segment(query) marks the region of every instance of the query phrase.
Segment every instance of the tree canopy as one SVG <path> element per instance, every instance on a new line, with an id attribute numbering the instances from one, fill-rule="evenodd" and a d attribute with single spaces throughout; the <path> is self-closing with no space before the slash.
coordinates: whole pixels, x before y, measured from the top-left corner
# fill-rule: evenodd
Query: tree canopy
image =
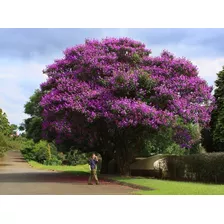
<path id="1" fill-rule="evenodd" d="M 28 102 L 26 103 L 24 107 L 25 109 L 25 113 L 29 115 L 30 117 L 26 119 L 24 123 L 20 125 L 20 130 L 25 130 L 26 132 L 26 137 L 30 139 L 33 139 L 35 143 L 36 142 L 40 141 L 42 138 L 41 133 L 42 119 L 41 115 L 42 109 L 39 103 L 40 103 L 41 98 L 42 94 L 40 90 L 38 88 L 30 98 Z"/>
<path id="2" fill-rule="evenodd" d="M 214 95 L 216 100 L 216 108 L 213 110 L 212 114 L 211 127 L 211 131 L 210 133 L 212 136 L 213 151 L 223 151 L 224 149 L 224 66 L 223 68 L 217 75 L 217 79 L 215 82 L 216 87 Z"/>
<path id="3" fill-rule="evenodd" d="M 0 110 L 0 133 L 2 133 L 4 135 L 8 136 L 12 134 L 16 134 L 17 128 L 18 128 L 17 125 L 13 124 L 10 124 L 9 119 L 8 121 L 7 115 L 1 108 Z"/>
<path id="4" fill-rule="evenodd" d="M 58 142 L 69 141 L 76 145 L 95 148 L 99 150 L 114 150 L 121 173 L 126 173 L 135 151 L 139 149 L 149 135 L 163 127 L 173 127 L 184 138 L 188 140 L 188 133 L 182 130 L 177 121 L 181 120 L 183 124 L 191 123 L 206 126 L 210 120 L 210 115 L 213 108 L 214 99 L 211 94 L 212 88 L 208 86 L 206 82 L 199 77 L 197 68 L 188 60 L 184 58 L 178 58 L 164 50 L 159 57 L 151 57 L 151 50 L 147 49 L 143 43 L 127 38 L 108 38 L 100 41 L 96 40 L 88 40 L 83 44 L 66 49 L 63 57 L 47 67 L 44 72 L 48 77 L 47 81 L 41 85 L 42 96 L 40 104 L 43 109 L 42 115 L 43 119 L 42 125 L 44 138 Z"/>

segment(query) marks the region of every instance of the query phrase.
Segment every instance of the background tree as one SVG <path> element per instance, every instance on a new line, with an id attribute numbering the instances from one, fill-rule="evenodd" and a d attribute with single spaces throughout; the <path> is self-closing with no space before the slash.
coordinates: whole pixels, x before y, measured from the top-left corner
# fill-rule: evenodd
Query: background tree
<path id="1" fill-rule="evenodd" d="M 203 128 L 210 120 L 210 114 L 213 107 L 213 98 L 211 94 L 212 88 L 203 80 L 199 78 L 197 68 L 189 61 L 184 58 L 177 58 L 165 51 L 158 57 L 150 57 L 151 50 L 145 48 L 145 44 L 126 38 L 109 38 L 101 41 L 93 40 L 88 40 L 82 45 L 78 45 L 65 51 L 63 59 L 55 60 L 54 64 L 48 66 L 44 72 L 48 76 L 48 80 L 41 85 L 42 95 L 41 102 L 43 122 L 42 128 L 45 138 L 59 143 L 64 141 L 79 146 L 84 149 L 93 148 L 101 152 L 108 152 L 115 157 L 121 174 L 129 174 L 129 166 L 135 156 L 144 145 L 147 139 L 162 128 L 171 127 L 178 131 L 178 135 L 190 141 L 188 132 L 180 128 L 177 121 L 181 119 L 184 124 L 200 124 Z M 178 141 L 182 148 L 187 146 Z"/>
<path id="2" fill-rule="evenodd" d="M 6 138 L 6 135 L 7 137 L 10 133 L 10 125 L 8 120 L 7 117 L 6 113 L 3 112 L 1 108 L 0 110 L 0 157 L 3 156 L 4 152 L 6 151 L 8 146 Z"/>
<path id="3" fill-rule="evenodd" d="M 18 128 L 20 132 L 21 131 L 25 131 L 25 123 L 21 123 Z"/>
<path id="4" fill-rule="evenodd" d="M 7 141 L 5 137 L 1 132 L 0 135 L 0 157 L 2 157 L 4 153 L 8 148 L 8 146 Z"/>
<path id="5" fill-rule="evenodd" d="M 201 140 L 201 136 L 199 128 L 200 127 L 196 124 L 184 124 L 180 121 L 179 123 L 175 128 L 171 127 L 160 128 L 157 132 L 151 134 L 141 152 L 140 151 L 140 156 L 148 156 L 156 154 L 162 154 L 183 155 L 196 154 L 201 152 L 201 148 L 200 146 Z"/>
<path id="6" fill-rule="evenodd" d="M 214 95 L 216 100 L 216 107 L 213 111 L 212 113 L 211 128 L 212 139 L 213 151 L 224 151 L 224 66 L 223 69 L 218 73 L 217 74 L 217 79 L 215 82 L 216 87 Z"/>
<path id="7" fill-rule="evenodd" d="M 4 135 L 9 136 L 12 132 L 9 121 L 8 120 L 6 113 L 2 111 L 4 110 L 0 109 L 0 132 Z"/>
<path id="8" fill-rule="evenodd" d="M 216 151 L 214 145 L 213 147 L 213 142 L 212 131 L 210 127 L 206 127 L 208 128 L 204 128 L 201 130 L 202 142 L 202 146 L 205 148 L 206 152 L 214 152 Z"/>
<path id="9" fill-rule="evenodd" d="M 17 135 L 18 126 L 14 124 L 12 124 L 10 125 L 11 133 L 11 134 L 16 135 Z"/>
<path id="10" fill-rule="evenodd" d="M 36 89 L 34 93 L 30 98 L 28 102 L 24 105 L 26 115 L 27 114 L 31 116 L 25 120 L 24 123 L 20 125 L 20 129 L 21 131 L 24 130 L 26 131 L 26 137 L 30 139 L 33 139 L 34 142 L 38 142 L 42 139 L 41 132 L 42 119 L 41 114 L 42 109 L 39 103 L 40 103 L 41 98 L 42 94 L 40 90 Z"/>
<path id="11" fill-rule="evenodd" d="M 5 114 L 1 108 L 0 110 L 0 156 L 4 156 L 3 155 L 7 150 L 14 149 L 20 149 L 21 147 L 21 139 L 18 139 L 18 137 L 14 138 L 11 137 L 11 135 L 16 135 L 17 133 L 17 125 L 13 124 L 10 124 L 10 122 L 8 120 L 6 113 Z"/>

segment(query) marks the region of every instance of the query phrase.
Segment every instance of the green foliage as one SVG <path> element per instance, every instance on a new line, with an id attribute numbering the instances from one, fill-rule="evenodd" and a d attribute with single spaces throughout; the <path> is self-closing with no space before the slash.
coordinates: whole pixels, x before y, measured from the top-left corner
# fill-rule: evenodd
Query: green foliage
<path id="1" fill-rule="evenodd" d="M 177 144 L 174 142 L 173 138 L 174 130 L 171 128 L 162 128 L 157 132 L 152 133 L 149 137 L 139 155 L 139 156 L 143 156 L 145 157 L 156 154 L 163 154 L 182 155 L 195 154 L 200 153 L 201 149 L 200 142 L 200 131 L 198 126 L 197 125 L 189 124 L 184 124 L 180 121 L 179 120 L 179 124 L 183 127 L 190 131 L 192 138 L 193 143 L 191 148 L 189 149 L 182 148 Z"/>
<path id="2" fill-rule="evenodd" d="M 36 142 L 40 141 L 41 137 L 41 130 L 42 118 L 40 117 L 31 117 L 33 118 L 29 118 L 25 120 L 26 134 L 27 138 L 32 139 L 33 139 L 34 142 Z"/>
<path id="3" fill-rule="evenodd" d="M 12 134 L 12 132 L 9 121 L 8 120 L 6 113 L 3 112 L 1 108 L 0 111 L 0 133 L 2 133 L 4 135 L 10 136 L 8 135 Z"/>
<path id="4" fill-rule="evenodd" d="M 71 151 L 67 153 L 65 157 L 64 164 L 69 165 L 79 165 L 86 164 L 88 159 L 87 155 L 84 153 L 79 152 L 81 151 L 75 150 L 71 150 Z"/>
<path id="5" fill-rule="evenodd" d="M 224 153 L 202 153 L 204 154 L 199 154 L 183 156 L 169 156 L 165 158 L 165 164 L 166 169 L 163 172 L 163 177 L 168 179 L 179 180 L 195 181 L 200 182 L 205 182 L 224 183 Z"/>
<path id="6" fill-rule="evenodd" d="M 135 64 L 141 62 L 141 57 L 136 53 L 134 53 L 132 57 L 133 63 Z"/>
<path id="7" fill-rule="evenodd" d="M 11 134 L 12 134 L 16 135 L 17 133 L 18 126 L 14 124 L 11 124 L 10 126 Z"/>
<path id="8" fill-rule="evenodd" d="M 35 90 L 34 94 L 30 97 L 29 101 L 26 103 L 24 107 L 25 107 L 25 113 L 30 115 L 33 116 L 38 116 L 40 115 L 42 110 L 40 106 L 39 107 L 39 103 L 41 99 L 42 95 L 41 91 L 37 89 L 38 90 Z"/>
<path id="9" fill-rule="evenodd" d="M 51 158 L 51 156 L 49 154 L 49 146 L 47 142 L 42 140 L 38 143 L 35 144 L 33 140 L 27 140 L 25 144 L 24 143 L 24 148 L 21 150 L 23 154 L 25 159 L 28 160 L 32 160 L 36 161 L 40 163 L 44 163 L 46 160 L 50 160 Z M 54 151 L 54 148 L 52 147 L 50 147 L 50 150 Z M 51 153 L 52 155 L 52 152 Z"/>
<path id="10" fill-rule="evenodd" d="M 46 162 L 45 161 L 50 159 L 50 157 L 48 151 L 48 143 L 46 141 L 42 141 L 42 139 L 40 142 L 34 145 L 34 147 L 33 151 L 35 155 L 35 161 L 42 163 Z"/>
<path id="11" fill-rule="evenodd" d="M 201 130 L 201 135 L 202 139 L 201 142 L 203 147 L 205 148 L 206 152 L 214 152 L 215 150 L 215 148 L 213 146 L 212 131 L 210 128 L 205 128 Z"/>
<path id="12" fill-rule="evenodd" d="M 7 141 L 5 136 L 1 133 L 0 134 L 0 157 L 3 156 L 4 152 L 7 151 L 8 147 Z"/>
<path id="13" fill-rule="evenodd" d="M 57 148 L 53 143 L 49 143 L 46 141 L 41 140 L 37 143 L 36 143 L 32 140 L 28 140 L 24 143 L 23 147 L 24 146 L 22 150 L 21 151 L 23 154 L 25 159 L 29 161 L 35 161 L 42 164 L 47 165 L 63 165 L 61 164 L 71 165 L 86 164 L 88 159 L 86 155 L 87 154 L 81 153 L 77 150 L 72 149 L 72 150 L 65 154 L 61 153 L 63 152 L 58 152 Z"/>
<path id="14" fill-rule="evenodd" d="M 183 155 L 185 154 L 185 150 L 182 149 L 178 144 L 174 143 L 170 145 L 165 149 L 164 154 L 177 155 Z"/>
<path id="15" fill-rule="evenodd" d="M 152 80 L 150 76 L 146 73 L 143 72 L 139 77 L 139 87 L 146 90 L 146 93 L 149 97 L 151 93 L 153 88 L 155 85 L 156 84 L 154 80 Z M 138 91 L 137 96 L 147 103 L 149 103 L 153 100 L 150 101 L 150 97 L 144 98 Z"/>
<path id="16" fill-rule="evenodd" d="M 0 134 L 0 156 L 2 156 L 6 151 L 11 150 L 21 150 L 22 148 L 24 139 L 20 137 L 16 137 L 15 140 L 13 137 L 9 137 L 4 135 L 1 133 Z"/>
<path id="17" fill-rule="evenodd" d="M 17 128 L 21 131 L 25 131 L 25 124 L 24 123 L 20 124 L 21 125 Z"/>
<path id="18" fill-rule="evenodd" d="M 35 144 L 33 141 L 34 140 L 27 140 L 24 144 L 24 146 L 22 150 L 21 151 L 25 159 L 29 161 L 30 160 L 35 160 L 36 156 L 35 158 L 34 148 Z"/>
<path id="19" fill-rule="evenodd" d="M 190 133 L 192 137 L 192 142 L 193 142 L 188 154 L 196 154 L 202 152 L 200 151 L 204 149 L 201 148 L 201 131 L 199 125 L 195 124 L 188 124 L 187 127 L 190 132 Z"/>
<path id="20" fill-rule="evenodd" d="M 16 138 L 12 137 L 7 137 L 8 150 L 20 150 L 24 147 L 23 146 L 25 139 L 21 137 L 14 137 Z"/>
<path id="21" fill-rule="evenodd" d="M 47 166 L 51 165 L 55 166 L 58 165 L 62 165 L 62 159 L 61 161 L 58 157 L 54 156 L 53 157 L 49 158 L 51 159 L 45 160 L 43 164 L 45 165 L 49 165 Z"/>
<path id="22" fill-rule="evenodd" d="M 29 101 L 25 104 L 24 109 L 25 107 L 25 113 L 31 116 L 30 117 L 30 118 L 25 119 L 25 123 L 21 124 L 19 128 L 21 131 L 25 130 L 26 132 L 26 137 L 33 140 L 36 143 L 40 141 L 42 139 L 41 134 L 42 130 L 41 132 L 42 126 L 41 128 L 42 123 L 42 119 L 41 115 L 42 109 L 39 104 L 40 101 L 42 96 L 40 90 L 35 90 L 34 94 L 30 97 Z"/>
<path id="23" fill-rule="evenodd" d="M 213 141 L 213 145 L 214 151 L 224 151 L 224 66 L 222 70 L 217 75 L 218 77 L 216 81 L 215 82 L 217 88 L 215 89 L 215 93 L 214 95 L 216 99 L 216 105 L 217 107 L 214 111 L 213 109 L 211 124 L 211 129 Z"/>
<path id="24" fill-rule="evenodd" d="M 6 113 L 4 113 L 0 108 L 0 156 L 4 156 L 3 155 L 6 151 L 11 149 L 15 150 L 19 150 L 21 147 L 21 143 L 20 138 L 16 136 L 17 126 L 14 124 L 10 124 L 7 117 Z M 15 136 L 10 136 L 13 135 Z"/>
<path id="25" fill-rule="evenodd" d="M 168 147 L 173 143 L 172 136 L 172 129 L 170 128 L 165 128 L 155 133 L 152 133 L 149 138 L 146 142 L 145 146 L 144 146 L 142 151 L 140 152 L 140 156 L 149 156 L 153 154 L 161 154 L 165 152 L 167 147 Z"/>

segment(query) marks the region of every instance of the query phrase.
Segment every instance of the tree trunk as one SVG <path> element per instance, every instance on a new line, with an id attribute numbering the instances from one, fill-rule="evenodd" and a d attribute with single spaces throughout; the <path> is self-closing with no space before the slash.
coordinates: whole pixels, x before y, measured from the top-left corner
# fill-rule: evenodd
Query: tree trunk
<path id="1" fill-rule="evenodd" d="M 101 156 L 102 157 L 101 168 L 100 173 L 103 174 L 108 174 L 108 165 L 111 159 L 112 159 L 110 155 L 107 151 L 106 151 L 102 153 Z"/>
<path id="2" fill-rule="evenodd" d="M 131 175 L 130 168 L 130 164 L 126 162 L 125 161 L 122 165 L 121 163 L 119 167 L 120 173 L 122 176 L 130 176 Z"/>
<path id="3" fill-rule="evenodd" d="M 116 161 L 118 170 L 122 176 L 130 176 L 131 172 L 130 169 L 130 165 L 132 161 L 133 157 L 133 153 L 128 143 L 128 134 L 124 131 L 118 134 L 115 145 L 116 153 Z"/>
<path id="4" fill-rule="evenodd" d="M 128 152 L 123 148 L 121 149 L 117 149 L 116 152 L 116 161 L 118 170 L 120 174 L 120 175 L 125 176 L 130 176 L 131 172 L 130 171 L 130 162 Z"/>

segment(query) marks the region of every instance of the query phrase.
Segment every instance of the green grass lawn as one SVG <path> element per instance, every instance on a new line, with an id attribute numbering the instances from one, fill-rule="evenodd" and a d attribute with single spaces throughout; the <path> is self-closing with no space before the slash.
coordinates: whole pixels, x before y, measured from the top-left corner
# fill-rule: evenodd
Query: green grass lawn
<path id="1" fill-rule="evenodd" d="M 150 195 L 224 195 L 224 185 L 205 184 L 197 183 L 170 181 L 152 179 L 144 178 L 128 178 L 118 177 L 114 177 L 110 178 L 125 183 L 129 183 L 137 185 L 144 186 L 154 189 L 154 190 L 145 191 L 141 190 L 136 192 L 137 194 Z M 89 169 L 88 165 L 66 166 L 51 166 L 43 165 L 33 161 L 30 161 L 29 164 L 33 167 L 38 169 L 51 170 L 66 172 L 72 173 L 76 175 L 89 175 Z"/>
<path id="2" fill-rule="evenodd" d="M 152 179 L 144 178 L 128 178 L 116 177 L 112 179 L 122 182 L 135 184 L 137 185 L 149 187 L 156 190 L 142 191 L 142 190 L 137 192 L 137 194 L 150 195 L 224 195 L 224 185 L 205 184 L 197 183 L 184 182 L 170 181 Z"/>
<path id="3" fill-rule="evenodd" d="M 56 171 L 67 172 L 76 174 L 80 175 L 81 174 L 85 175 L 89 174 L 89 168 L 87 164 L 85 165 L 69 166 L 60 165 L 52 166 L 45 165 L 38 163 L 34 161 L 29 161 L 29 164 L 33 167 L 37 169 L 48 170 L 52 170 Z"/>

